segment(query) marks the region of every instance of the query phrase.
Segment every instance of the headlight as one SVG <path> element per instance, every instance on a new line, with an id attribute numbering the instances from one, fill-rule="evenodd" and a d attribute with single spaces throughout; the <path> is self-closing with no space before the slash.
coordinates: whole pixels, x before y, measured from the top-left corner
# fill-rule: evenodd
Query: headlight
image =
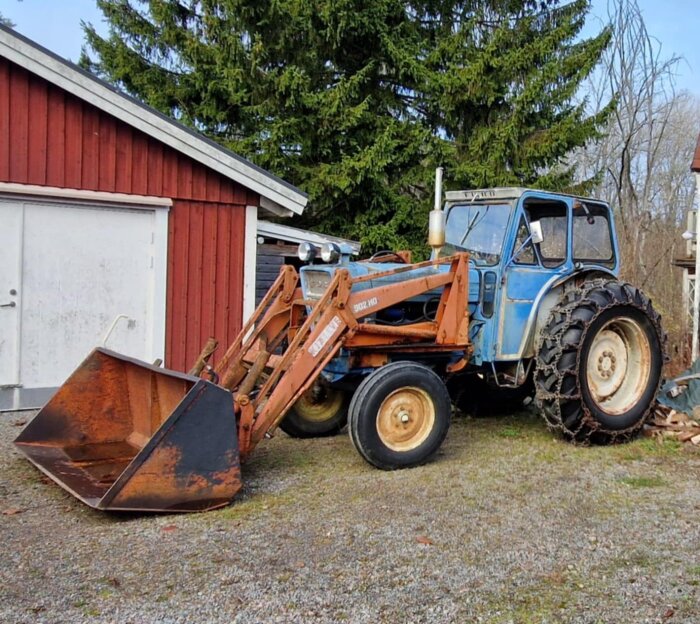
<path id="1" fill-rule="evenodd" d="M 312 244 L 308 242 L 303 242 L 299 245 L 297 254 L 299 259 L 303 262 L 309 262 L 313 261 L 316 256 L 317 251 L 316 247 Z"/>
<path id="2" fill-rule="evenodd" d="M 321 247 L 321 257 L 324 262 L 329 263 L 336 263 L 340 258 L 341 253 L 340 249 L 338 245 L 334 243 L 324 243 Z"/>
<path id="3" fill-rule="evenodd" d="M 304 291 L 304 297 L 310 299 L 319 299 L 325 292 L 332 279 L 333 274 L 327 271 L 305 270 L 301 273 L 303 277 L 302 282 L 305 286 Z"/>

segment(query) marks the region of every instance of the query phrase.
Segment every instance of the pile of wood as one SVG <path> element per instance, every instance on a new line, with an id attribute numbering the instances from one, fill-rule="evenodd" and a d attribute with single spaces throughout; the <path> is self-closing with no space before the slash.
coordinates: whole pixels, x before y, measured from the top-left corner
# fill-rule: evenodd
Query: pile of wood
<path id="1" fill-rule="evenodd" d="M 668 438 L 678 439 L 681 442 L 688 442 L 694 445 L 700 445 L 700 406 L 694 408 L 692 416 L 661 405 L 657 403 L 654 408 L 652 416 L 645 427 L 644 434 L 657 439 Z"/>

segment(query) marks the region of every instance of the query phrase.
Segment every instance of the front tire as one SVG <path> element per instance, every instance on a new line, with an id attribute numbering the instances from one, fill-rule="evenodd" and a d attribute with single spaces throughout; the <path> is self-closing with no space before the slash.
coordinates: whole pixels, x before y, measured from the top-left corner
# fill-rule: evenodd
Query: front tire
<path id="1" fill-rule="evenodd" d="M 448 392 L 440 377 L 430 368 L 414 362 L 393 362 L 374 371 L 364 379 L 357 389 L 350 404 L 348 420 L 350 437 L 354 446 L 366 461 L 380 469 L 389 470 L 412 467 L 427 462 L 438 449 L 446 436 L 450 424 L 451 406 Z"/>
<path id="2" fill-rule="evenodd" d="M 637 434 L 647 419 L 660 384 L 665 338 L 658 315 L 647 297 L 638 288 L 612 280 L 598 279 L 567 293 L 551 313 L 543 332 L 538 350 L 535 380 L 538 404 L 550 428 L 557 430 L 567 439 L 576 442 L 612 443 L 625 441 Z"/>
<path id="3" fill-rule="evenodd" d="M 341 390 L 328 387 L 317 382 L 298 399 L 278 426 L 286 433 L 295 438 L 311 438 L 332 436 L 340 432 L 347 422 L 348 405 L 349 401 L 348 393 Z"/>

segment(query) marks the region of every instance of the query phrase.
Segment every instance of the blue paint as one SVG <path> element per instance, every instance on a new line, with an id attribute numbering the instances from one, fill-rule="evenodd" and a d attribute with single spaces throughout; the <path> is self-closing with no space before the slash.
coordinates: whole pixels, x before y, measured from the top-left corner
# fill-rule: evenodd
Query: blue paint
<path id="1" fill-rule="evenodd" d="M 502 197 L 471 201 L 450 200 L 447 204 L 448 242 L 443 254 L 462 250 L 460 244 L 473 245 L 475 250 L 470 260 L 469 285 L 470 338 L 473 349 L 472 365 L 491 367 L 492 363 L 517 361 L 523 358 L 523 352 L 534 331 L 538 310 L 546 294 L 576 274 L 597 271 L 617 277 L 619 270 L 618 249 L 612 214 L 608 206 L 600 202 L 534 190 L 517 191 L 505 198 L 506 191 L 497 191 Z M 575 261 L 573 255 L 573 219 L 584 236 L 587 232 L 585 223 L 590 223 L 592 232 L 595 219 L 604 219 L 596 225 L 605 235 L 605 218 L 609 224 L 610 247 L 613 251 L 611 259 Z M 353 278 L 403 267 L 400 263 L 351 262 L 349 253 L 343 253 L 338 264 L 305 266 L 301 270 L 302 289 L 308 297 L 308 271 L 328 272 L 328 281 L 339 267 L 347 269 Z M 437 268 L 427 267 L 372 280 L 356 285 L 354 289 L 363 290 L 449 270 L 447 264 Z M 325 368 L 324 375 L 329 381 L 337 381 L 347 374 L 360 375 L 369 371 L 351 368 L 349 353 L 344 350 Z M 546 236 L 541 244 L 533 246 L 530 240 L 530 221 L 539 221 Z M 410 300 L 416 307 L 440 295 L 438 290 Z M 386 312 L 388 322 L 400 321 L 400 312 L 396 309 Z M 581 205 L 582 200 L 595 214 L 593 221 L 583 221 L 588 214 Z M 456 352 L 451 360 L 457 360 L 461 355 Z"/>

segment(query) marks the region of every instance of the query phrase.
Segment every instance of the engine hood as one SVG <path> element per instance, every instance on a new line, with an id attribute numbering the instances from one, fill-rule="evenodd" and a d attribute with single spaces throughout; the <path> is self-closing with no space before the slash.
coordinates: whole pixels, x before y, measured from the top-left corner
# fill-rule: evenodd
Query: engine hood
<path id="1" fill-rule="evenodd" d="M 385 272 L 393 269 L 404 268 L 406 264 L 394 263 L 348 262 L 334 265 L 308 265 L 301 268 L 300 274 L 303 293 L 306 299 L 317 299 L 321 297 L 337 270 L 342 269 L 348 270 L 352 278 L 356 278 Z M 399 283 L 422 276 L 433 275 L 436 271 L 443 272 L 449 272 L 449 265 L 440 265 L 436 267 L 430 266 L 369 280 L 356 285 L 352 290 L 364 290 L 384 285 Z M 470 264 L 469 271 L 469 303 L 475 303 L 479 302 L 480 284 L 480 272 Z M 436 296 L 439 290 L 413 298 L 417 300 L 429 299 Z"/>

